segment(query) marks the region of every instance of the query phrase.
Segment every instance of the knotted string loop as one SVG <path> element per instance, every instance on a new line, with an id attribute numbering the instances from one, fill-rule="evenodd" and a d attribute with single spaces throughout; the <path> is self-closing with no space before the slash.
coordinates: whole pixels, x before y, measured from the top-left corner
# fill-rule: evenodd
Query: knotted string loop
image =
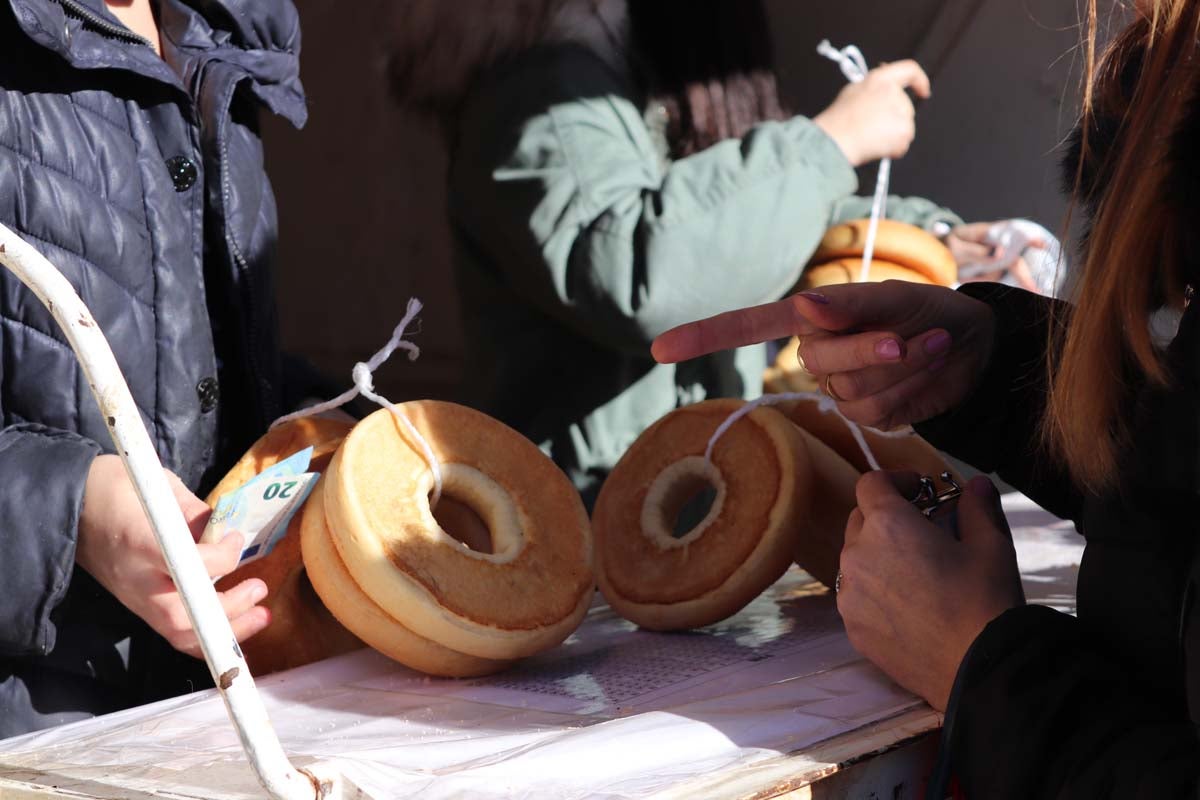
<path id="1" fill-rule="evenodd" d="M 748 402 L 732 413 L 716 430 L 710 438 L 705 453 L 705 460 L 710 464 L 715 446 L 721 437 L 739 420 L 761 406 L 769 406 L 798 401 L 816 401 L 820 412 L 837 415 L 847 424 L 856 442 L 859 446 L 872 470 L 881 470 L 880 465 L 864 436 L 859 425 L 842 415 L 833 399 L 824 394 L 812 392 L 790 392 L 786 393 L 769 394 Z M 899 438 L 910 435 L 904 432 L 886 432 L 878 431 L 879 435 L 891 438 Z"/>
<path id="2" fill-rule="evenodd" d="M 885 215 L 888 188 L 890 180 L 891 158 L 885 158 L 880 161 L 859 278 L 859 282 L 868 282 L 873 257 L 879 220 Z M 868 73 L 866 62 L 859 48 L 853 45 L 849 45 L 839 50 L 833 47 L 828 40 L 822 40 L 817 47 L 818 54 L 836 62 L 849 82 L 856 83 L 863 81 Z"/>
<path id="3" fill-rule="evenodd" d="M 410 298 L 405 315 L 395 328 L 388 343 L 365 362 L 357 362 L 352 370 L 353 388 L 330 400 L 281 417 L 272 423 L 271 428 L 293 420 L 316 415 L 338 408 L 360 395 L 389 410 L 405 428 L 412 440 L 420 449 L 432 472 L 434 484 L 429 507 L 436 508 L 442 492 L 442 477 L 440 464 L 430 445 L 399 407 L 375 391 L 373 381 L 373 373 L 398 349 L 406 350 L 410 361 L 414 361 L 420 356 L 420 349 L 415 343 L 402 339 L 408 328 L 423 307 L 418 298 Z"/>

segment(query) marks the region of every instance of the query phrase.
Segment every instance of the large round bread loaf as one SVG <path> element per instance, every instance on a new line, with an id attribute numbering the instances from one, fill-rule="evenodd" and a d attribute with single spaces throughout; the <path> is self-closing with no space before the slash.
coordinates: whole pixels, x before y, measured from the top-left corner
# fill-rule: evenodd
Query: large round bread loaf
<path id="1" fill-rule="evenodd" d="M 861 473 L 819 439 L 797 426 L 811 466 L 812 480 L 808 517 L 793 538 L 792 557 L 795 562 L 827 587 L 833 587 L 840 559 L 846 525 L 850 514 L 857 504 L 855 488 Z"/>
<path id="2" fill-rule="evenodd" d="M 327 527 L 349 577 L 382 611 L 419 636 L 466 655 L 497 662 L 524 657 L 560 643 L 578 626 L 593 594 L 590 525 L 580 497 L 563 472 L 525 437 L 482 413 L 452 403 L 421 401 L 402 404 L 399 408 L 428 441 L 443 469 L 445 496 L 471 509 L 491 530 L 491 552 L 474 551 L 442 529 L 429 505 L 434 478 L 422 452 L 392 413 L 382 409 L 363 420 L 344 441 L 327 470 L 322 491 Z M 340 616 L 354 611 L 337 609 L 338 598 L 322 597 Z"/>
<path id="3" fill-rule="evenodd" d="M 326 522 L 324 496 L 324 477 L 309 500 L 300 535 L 305 562 L 309 567 L 309 574 L 316 591 L 342 623 L 374 649 L 413 669 L 441 677 L 472 677 L 495 673 L 512 662 L 484 659 L 457 652 L 416 634 L 382 609 L 361 589 L 348 572 L 334 543 Z"/>
<path id="4" fill-rule="evenodd" d="M 719 621 L 741 609 L 783 573 L 791 559 L 791 542 L 807 516 L 812 476 L 798 429 L 772 408 L 759 408 L 736 422 L 715 445 L 710 464 L 703 458 L 709 439 L 718 426 L 743 404 L 738 400 L 711 400 L 674 411 L 654 424 L 634 442 L 604 483 L 593 511 L 593 530 L 596 538 L 598 583 L 608 603 L 619 614 L 644 627 L 657 630 L 687 629 Z M 706 515 L 689 531 L 677 536 L 676 522 L 686 504 L 705 489 L 715 493 Z"/>

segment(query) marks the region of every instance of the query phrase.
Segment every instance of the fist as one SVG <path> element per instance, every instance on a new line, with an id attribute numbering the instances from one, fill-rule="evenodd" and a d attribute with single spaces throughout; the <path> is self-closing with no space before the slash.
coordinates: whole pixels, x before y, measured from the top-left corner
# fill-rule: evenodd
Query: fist
<path id="1" fill-rule="evenodd" d="M 829 107 L 815 118 L 814 122 L 833 139 L 853 166 L 884 158 L 899 158 L 906 154 L 915 136 L 915 106 L 905 90 L 911 89 L 918 97 L 927 98 L 931 95 L 929 78 L 915 61 L 906 60 L 881 66 L 869 72 L 863 81 L 847 85 Z"/>

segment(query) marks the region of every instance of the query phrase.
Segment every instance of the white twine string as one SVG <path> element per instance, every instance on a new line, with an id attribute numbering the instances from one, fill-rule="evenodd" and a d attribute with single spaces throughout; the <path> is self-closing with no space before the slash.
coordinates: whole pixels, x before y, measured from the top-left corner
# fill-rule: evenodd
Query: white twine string
<path id="1" fill-rule="evenodd" d="M 890 179 L 891 158 L 885 158 L 880 161 L 859 278 L 859 282 L 865 282 L 869 279 L 870 267 L 873 257 L 879 219 L 885 215 L 888 187 Z M 861 51 L 855 45 L 849 45 L 839 50 L 833 47 L 828 40 L 822 40 L 817 47 L 817 53 L 837 63 L 845 77 L 852 83 L 860 82 L 865 79 L 868 69 Z"/>
<path id="2" fill-rule="evenodd" d="M 821 413 L 834 413 L 846 423 L 872 470 L 880 470 L 880 465 L 857 424 L 842 415 L 833 399 L 823 394 L 810 392 L 767 394 L 744 405 L 732 414 L 717 428 L 707 445 L 705 459 L 710 464 L 716 443 L 732 425 L 758 407 L 807 400 L 815 400 Z M 890 175 L 891 159 L 885 158 L 880 161 L 859 278 L 859 282 L 866 282 L 869 278 L 879 221 L 884 216 Z M 846 79 L 853 84 L 865 80 L 869 70 L 861 50 L 856 45 L 849 45 L 839 50 L 833 47 L 828 40 L 822 40 L 816 48 L 819 54 L 837 63 Z M 879 431 L 880 435 L 897 438 L 907 434 Z"/>
<path id="3" fill-rule="evenodd" d="M 421 302 L 416 298 L 411 298 L 408 303 L 406 314 L 395 328 L 389 342 L 366 362 L 357 362 L 352 371 L 354 387 L 327 402 L 321 403 L 281 417 L 270 424 L 272 428 L 290 421 L 318 414 L 338 408 L 360 395 L 387 409 L 400 421 L 421 450 L 432 472 L 434 484 L 430 502 L 430 508 L 436 507 L 442 492 L 442 476 L 439 462 L 428 442 L 395 404 L 374 391 L 373 374 L 398 348 L 407 351 L 409 360 L 414 362 L 420 355 L 419 346 L 403 339 L 405 332 L 422 308 Z"/>
<path id="4" fill-rule="evenodd" d="M 816 401 L 820 412 L 834 414 L 842 419 L 848 426 L 856 442 L 859 446 L 872 470 L 881 470 L 880 465 L 862 433 L 860 426 L 842 415 L 834 400 L 826 395 L 813 392 L 791 392 L 787 393 L 768 394 L 747 403 L 730 415 L 716 430 L 709 441 L 705 453 L 705 461 L 711 464 L 713 451 L 718 440 L 740 419 L 759 407 L 798 401 Z M 890 432 L 876 431 L 880 435 L 890 438 L 899 438 L 909 435 L 903 432 Z"/>

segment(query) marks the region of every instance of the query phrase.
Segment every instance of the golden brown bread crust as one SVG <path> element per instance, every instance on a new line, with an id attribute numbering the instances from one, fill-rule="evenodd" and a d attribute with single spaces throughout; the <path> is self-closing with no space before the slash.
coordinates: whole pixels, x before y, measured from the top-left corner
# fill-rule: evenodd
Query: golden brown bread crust
<path id="1" fill-rule="evenodd" d="M 796 563 L 824 585 L 833 587 L 839 564 L 847 520 L 857 503 L 855 488 L 861 473 L 819 439 L 801 428 L 794 426 L 801 435 L 810 461 L 812 474 L 810 513 L 794 538 L 792 555 Z"/>
<path id="2" fill-rule="evenodd" d="M 298 536 L 315 590 L 340 621 L 374 649 L 409 667 L 431 675 L 461 678 L 491 674 L 506 668 L 511 662 L 477 658 L 451 650 L 414 633 L 372 601 L 354 581 L 337 551 L 327 525 L 324 500 L 325 477 L 323 477 L 307 502 L 305 516 Z"/>
<path id="3" fill-rule="evenodd" d="M 383 410 L 364 419 L 347 438 L 329 466 L 323 498 L 330 532 L 350 576 L 384 611 L 417 634 L 459 652 L 486 659 L 504 660 L 528 656 L 561 642 L 580 622 L 593 594 L 590 525 L 578 494 L 563 473 L 536 446 L 500 422 L 464 406 L 436 401 L 404 403 L 400 408 L 429 442 L 446 474 L 446 492 L 487 519 L 495 537 L 507 530 L 513 544 L 490 555 L 470 550 L 444 532 L 429 509 L 428 494 L 433 482 L 426 461 L 390 412 Z"/>
<path id="4" fill-rule="evenodd" d="M 838 414 L 822 411 L 816 399 L 791 402 L 777 406 L 803 433 L 813 462 L 814 494 L 822 500 L 813 504 L 814 514 L 810 522 L 809 532 L 796 540 L 795 561 L 825 585 L 832 587 L 836 576 L 846 521 L 856 504 L 855 485 L 859 476 L 871 468 L 848 423 Z M 938 475 L 950 468 L 938 451 L 909 428 L 904 435 L 887 435 L 863 426 L 860 431 L 882 469 L 915 471 L 922 475 Z"/>
<path id="5" fill-rule="evenodd" d="M 920 273 L 933 283 L 951 287 L 957 282 L 957 265 L 949 249 L 933 235 L 918 227 L 892 220 L 880 219 L 877 231 L 873 259 L 898 265 Z M 861 219 L 835 225 L 828 230 L 810 261 L 814 266 L 838 259 L 859 258 L 864 254 L 869 219 Z"/>
<path id="6" fill-rule="evenodd" d="M 207 496 L 206 503 L 213 507 L 221 496 L 238 488 L 269 467 L 309 446 L 314 448 L 311 471 L 321 471 L 342 441 L 354 426 L 353 422 L 317 417 L 306 417 L 283 424 L 270 430 L 256 441 Z"/>
<path id="7" fill-rule="evenodd" d="M 706 482 L 715 483 L 718 493 L 708 517 L 684 537 L 675 540 L 668 531 L 689 488 L 685 485 L 673 500 L 672 481 L 702 480 L 691 476 L 706 474 L 703 456 L 712 432 L 743 403 L 738 400 L 712 400 L 672 412 L 643 433 L 613 470 L 601 490 L 592 517 L 596 540 L 598 581 L 610 606 L 619 614 L 647 628 L 668 630 L 702 626 L 722 619 L 742 608 L 785 571 L 791 559 L 791 542 L 807 513 L 811 477 L 797 429 L 771 408 L 759 408 L 737 422 L 717 443 Z"/>
<path id="8" fill-rule="evenodd" d="M 909 428 L 896 432 L 904 435 L 887 435 L 863 426 L 860 431 L 883 470 L 913 470 L 923 475 L 935 476 L 951 468 L 937 450 Z M 860 472 L 868 472 L 871 468 L 861 448 L 855 439 L 847 422 L 839 414 L 823 412 L 817 400 L 805 400 L 777 406 L 794 423 L 823 442 Z"/>
<path id="9" fill-rule="evenodd" d="M 802 276 L 800 286 L 806 290 L 819 288 L 823 286 L 858 282 L 861 274 L 862 259 L 856 257 L 837 259 L 808 267 Z M 873 258 L 868 276 L 870 282 L 882 282 L 886 280 L 901 280 L 916 283 L 928 284 L 932 283 L 926 275 L 901 265 Z"/>
<path id="10" fill-rule="evenodd" d="M 217 591 L 224 591 L 249 578 L 258 577 L 266 583 L 269 592 L 263 604 L 271 614 L 271 625 L 240 645 L 252 673 L 262 675 L 307 664 L 363 647 L 363 643 L 336 620 L 315 593 L 306 573 L 301 554 L 300 529 L 309 508 L 307 502 L 289 523 L 287 534 L 267 556 L 241 567 L 217 582 Z M 319 472 L 325 469 L 338 445 L 353 426 L 348 422 L 316 418 L 304 418 L 277 427 L 259 439 L 210 493 L 206 501 L 212 506 L 225 493 L 235 490 L 260 472 L 310 445 L 315 448 L 310 470 Z"/>

